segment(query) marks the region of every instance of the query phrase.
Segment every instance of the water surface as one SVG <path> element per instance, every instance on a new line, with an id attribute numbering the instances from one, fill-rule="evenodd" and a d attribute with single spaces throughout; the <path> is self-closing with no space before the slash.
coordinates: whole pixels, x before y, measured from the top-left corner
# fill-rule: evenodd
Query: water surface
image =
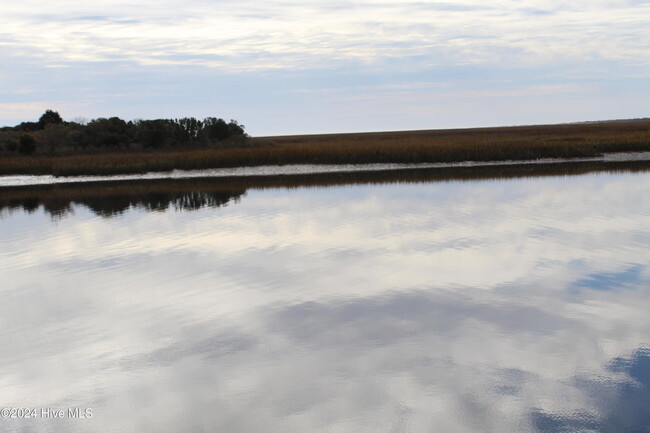
<path id="1" fill-rule="evenodd" d="M 532 160 L 508 161 L 469 161 L 450 163 L 415 163 L 411 164 L 401 163 L 349 164 L 314 164 L 261 166 L 188 170 L 174 170 L 166 172 L 151 172 L 139 174 L 67 176 L 41 175 L 6 175 L 0 176 L 0 188 L 8 187 L 98 182 L 109 182 L 135 180 L 176 179 L 182 179 L 267 176 L 276 176 L 364 172 L 391 171 L 401 170 L 467 168 L 472 167 L 490 167 L 522 165 L 559 164 L 587 162 L 618 163 L 636 161 L 650 161 L 650 152 L 618 152 L 595 157 L 581 158 L 548 158 Z"/>
<path id="2" fill-rule="evenodd" d="M 93 408 L 91 419 L 0 419 L 0 431 L 133 432 L 634 432 L 648 430 L 650 399 L 650 171 L 598 172 L 575 176 L 528 177 L 291 187 L 218 186 L 142 194 L 76 192 L 74 200 L 57 190 L 5 200 L 0 215 L 0 406 L 36 408 Z"/>

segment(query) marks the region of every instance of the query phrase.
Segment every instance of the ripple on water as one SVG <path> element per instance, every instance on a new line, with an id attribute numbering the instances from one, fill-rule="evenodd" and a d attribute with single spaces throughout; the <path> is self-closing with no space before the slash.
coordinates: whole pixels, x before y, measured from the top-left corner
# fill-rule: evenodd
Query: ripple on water
<path id="1" fill-rule="evenodd" d="M 650 216 L 643 200 L 650 182 L 650 173 L 632 176 L 617 174 L 489 181 L 361 185 L 328 188 L 251 190 L 241 201 L 222 206 L 159 207 L 133 206 L 109 217 L 73 202 L 67 218 L 54 219 L 44 210 L 7 213 L 0 221 L 0 347 L 11 348 L 0 355 L 0 401 L 20 407 L 93 406 L 93 419 L 56 425 L 58 431 L 204 431 L 257 432 L 266 430 L 367 432 L 384 431 L 621 431 L 610 426 L 646 427 L 650 394 L 648 345 L 650 297 L 647 252 L 650 248 Z M 19 420 L 9 428 L 18 431 L 50 431 L 51 421 Z"/>

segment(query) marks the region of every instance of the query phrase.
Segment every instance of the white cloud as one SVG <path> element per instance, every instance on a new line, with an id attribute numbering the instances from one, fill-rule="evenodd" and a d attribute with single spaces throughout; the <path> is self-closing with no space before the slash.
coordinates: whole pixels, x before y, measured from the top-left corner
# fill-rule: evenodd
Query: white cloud
<path id="1" fill-rule="evenodd" d="M 551 62 L 601 59 L 646 62 L 650 57 L 648 45 L 650 33 L 646 24 L 650 11 L 650 5 L 643 3 L 609 2 L 561 4 L 549 11 L 545 2 L 495 2 L 487 9 L 482 2 L 431 3 L 362 1 L 353 3 L 312 1 L 293 3 L 279 1 L 205 2 L 141 2 L 136 5 L 113 1 L 94 4 L 71 1 L 47 5 L 32 1 L 15 6 L 0 19 L 4 35 L 14 41 L 14 45 L 42 56 L 46 62 L 128 60 L 146 65 L 157 64 L 203 65 L 229 71 L 267 69 L 321 68 L 340 62 L 371 63 L 389 59 L 428 55 L 427 64 L 465 64 L 509 62 L 513 64 L 547 64 Z"/>
<path id="2" fill-rule="evenodd" d="M 45 108 L 58 109 L 66 119 L 117 115 L 126 119 L 215 115 L 242 120 L 252 135 L 411 129 L 547 123 L 645 116 L 650 62 L 650 3 L 642 1 L 555 2 L 503 0 L 489 3 L 467 0 L 451 2 L 373 1 L 210 1 L 206 0 L 125 2 L 113 0 L 97 2 L 28 0 L 13 5 L 0 16 L 0 55 L 4 58 L 1 86 L 6 106 L 0 124 L 11 125 L 38 117 Z M 10 104 L 43 102 L 42 107 L 28 112 Z"/>

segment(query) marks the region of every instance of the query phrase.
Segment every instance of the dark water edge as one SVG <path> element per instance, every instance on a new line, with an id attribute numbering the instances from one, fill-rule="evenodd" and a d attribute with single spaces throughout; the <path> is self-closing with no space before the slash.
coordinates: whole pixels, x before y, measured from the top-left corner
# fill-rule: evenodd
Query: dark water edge
<path id="1" fill-rule="evenodd" d="M 405 169 L 378 171 L 338 172 L 307 174 L 217 177 L 209 178 L 121 180 L 80 183 L 4 187 L 0 188 L 0 214 L 21 209 L 30 213 L 42 208 L 54 218 L 60 218 L 70 213 L 74 205 L 83 205 L 100 217 L 110 217 L 121 214 L 132 207 L 152 211 L 164 211 L 171 208 L 184 211 L 196 210 L 208 207 L 222 207 L 233 201 L 241 200 L 249 189 L 284 188 L 300 188 L 372 184 L 443 182 L 470 182 L 474 181 L 567 176 L 577 176 L 592 173 L 643 172 L 650 171 L 650 160 L 633 161 L 595 161 L 540 164 Z"/>

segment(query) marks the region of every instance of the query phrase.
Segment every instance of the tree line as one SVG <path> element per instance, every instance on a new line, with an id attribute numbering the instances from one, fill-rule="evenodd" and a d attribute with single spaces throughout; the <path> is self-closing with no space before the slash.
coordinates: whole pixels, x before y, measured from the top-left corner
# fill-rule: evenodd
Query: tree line
<path id="1" fill-rule="evenodd" d="M 83 121 L 65 122 L 56 111 L 46 110 L 37 122 L 23 122 L 13 127 L 0 127 L 0 151 L 7 153 L 18 153 L 26 155 L 41 154 L 71 153 L 89 151 L 132 149 L 162 149 L 231 146 L 243 146 L 248 144 L 247 135 L 244 131 L 244 126 L 233 120 L 227 122 L 221 118 L 209 117 L 201 120 L 191 117 L 184 118 L 126 121 L 117 117 L 93 119 L 87 122 Z"/>

